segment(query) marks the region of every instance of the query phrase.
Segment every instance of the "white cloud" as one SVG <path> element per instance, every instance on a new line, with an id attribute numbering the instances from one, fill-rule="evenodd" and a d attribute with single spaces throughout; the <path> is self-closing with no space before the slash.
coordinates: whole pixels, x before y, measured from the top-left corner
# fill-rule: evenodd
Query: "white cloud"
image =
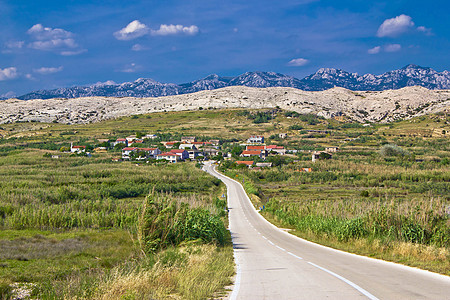
<path id="1" fill-rule="evenodd" d="M 308 60 L 303 58 L 299 58 L 295 59 L 292 59 L 292 60 L 288 62 L 288 66 L 293 66 L 297 67 L 299 66 L 303 66 L 308 63 Z"/>
<path id="2" fill-rule="evenodd" d="M 151 30 L 151 34 L 156 36 L 157 35 L 163 36 L 180 34 L 193 35 L 197 34 L 199 32 L 199 28 L 197 26 L 193 25 L 189 26 L 189 27 L 181 25 L 177 25 L 169 24 L 171 25 L 161 24 L 159 29 L 157 30 Z"/>
<path id="3" fill-rule="evenodd" d="M 74 35 L 72 33 L 58 28 L 53 29 L 48 27 L 43 27 L 43 25 L 41 24 L 35 24 L 26 32 L 35 38 L 36 39 L 40 40 L 44 40 L 65 39 L 70 38 Z"/>
<path id="4" fill-rule="evenodd" d="M 403 14 L 394 18 L 388 19 L 387 19 L 382 23 L 378 29 L 377 34 L 378 37 L 395 37 L 409 30 L 409 29 L 414 27 L 414 22 L 413 22 L 411 17 Z"/>
<path id="5" fill-rule="evenodd" d="M 93 87 L 99 87 L 111 85 L 117 85 L 117 83 L 111 80 L 108 80 L 104 82 L 100 82 L 100 81 L 96 83 L 91 85 Z"/>
<path id="6" fill-rule="evenodd" d="M 55 39 L 51 40 L 41 40 L 33 42 L 28 45 L 28 47 L 39 50 L 47 50 L 45 51 L 51 50 L 65 48 L 74 48 L 78 47 L 77 43 L 72 39 Z"/>
<path id="7" fill-rule="evenodd" d="M 141 51 L 146 50 L 148 49 L 140 44 L 136 44 L 132 46 L 131 50 L 136 51 Z"/>
<path id="8" fill-rule="evenodd" d="M 129 40 L 137 38 L 145 35 L 149 32 L 149 28 L 144 24 L 138 21 L 139 20 L 135 20 L 131 22 L 127 25 L 127 26 L 118 31 L 113 34 L 118 40 Z"/>
<path id="9" fill-rule="evenodd" d="M 384 49 L 387 52 L 396 52 L 401 50 L 401 45 L 399 44 L 389 44 L 385 46 Z"/>
<path id="10" fill-rule="evenodd" d="M 25 42 L 23 41 L 11 41 L 9 42 L 8 42 L 4 45 L 9 49 L 19 49 L 23 48 L 23 46 Z"/>
<path id="11" fill-rule="evenodd" d="M 380 52 L 381 48 L 380 46 L 376 46 L 372 48 L 367 51 L 369 54 L 378 54 Z"/>
<path id="12" fill-rule="evenodd" d="M 35 78 L 31 75 L 33 74 L 29 74 L 29 73 L 25 75 L 26 78 L 30 80 L 35 80 Z"/>
<path id="13" fill-rule="evenodd" d="M 62 51 L 59 53 L 63 56 L 72 56 L 80 54 L 87 52 L 87 49 L 79 49 L 81 50 L 67 51 Z"/>
<path id="14" fill-rule="evenodd" d="M 420 32 L 422 32 L 427 35 L 432 35 L 432 32 L 430 28 L 427 28 L 423 26 L 418 26 L 417 29 Z"/>
<path id="15" fill-rule="evenodd" d="M 7 67 L 9 68 L 0 69 L 0 81 L 2 81 L 16 78 L 18 75 L 17 68 L 15 67 Z"/>
<path id="16" fill-rule="evenodd" d="M 29 43 L 28 42 L 28 47 L 34 49 L 46 51 L 59 51 L 61 55 L 74 55 L 87 51 L 84 49 L 79 49 L 80 47 L 76 42 L 73 37 L 73 33 L 62 29 L 56 28 L 45 27 L 41 24 L 35 24 L 26 32 L 35 40 Z"/>
<path id="17" fill-rule="evenodd" d="M 46 75 L 51 74 L 59 72 L 63 70 L 63 66 L 59 66 L 61 67 L 42 67 L 38 69 L 33 69 L 34 72 L 37 73 L 44 75 Z"/>

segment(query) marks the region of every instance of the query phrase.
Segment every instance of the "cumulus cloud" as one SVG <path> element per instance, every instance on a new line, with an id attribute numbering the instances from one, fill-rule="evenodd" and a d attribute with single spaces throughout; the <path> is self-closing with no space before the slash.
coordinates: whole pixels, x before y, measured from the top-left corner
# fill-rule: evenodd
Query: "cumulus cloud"
<path id="1" fill-rule="evenodd" d="M 8 67 L 8 68 L 0 69 L 0 81 L 8 80 L 13 79 L 18 77 L 17 67 Z"/>
<path id="2" fill-rule="evenodd" d="M 413 22 L 411 17 L 403 14 L 394 18 L 388 19 L 387 19 L 382 23 L 378 29 L 377 34 L 378 37 L 395 37 L 404 33 L 410 29 L 414 27 L 414 22 Z"/>
<path id="3" fill-rule="evenodd" d="M 194 35 L 198 33 L 199 32 L 199 28 L 197 26 L 193 25 L 189 26 L 177 25 L 169 24 L 171 25 L 161 24 L 159 29 L 157 30 L 151 30 L 151 34 L 154 35 L 166 36 L 167 35 L 175 35 L 179 34 Z"/>
<path id="4" fill-rule="evenodd" d="M 389 44 L 385 46 L 384 50 L 387 52 L 396 52 L 401 50 L 401 45 L 399 44 Z"/>
<path id="5" fill-rule="evenodd" d="M 303 66 L 308 63 L 308 60 L 303 58 L 295 58 L 297 59 L 292 59 L 292 60 L 288 62 L 288 66 L 295 66 L 293 67 Z"/>
<path id="6" fill-rule="evenodd" d="M 44 75 L 46 75 L 55 73 L 59 72 L 63 70 L 63 66 L 59 66 L 61 67 L 42 67 L 38 69 L 33 69 L 34 72 L 37 73 Z"/>
<path id="7" fill-rule="evenodd" d="M 425 26 L 418 26 L 417 29 L 417 31 L 422 32 L 427 35 L 432 35 L 432 32 L 430 28 L 426 28 Z"/>
<path id="8" fill-rule="evenodd" d="M 45 27 L 41 24 L 35 24 L 26 32 L 35 40 L 29 43 L 28 42 L 28 47 L 33 49 L 47 51 L 59 51 L 61 55 L 66 55 L 66 53 L 73 53 L 78 54 L 87 50 L 83 49 L 80 49 L 79 45 L 76 42 L 73 37 L 73 33 L 59 28 L 55 28 Z"/>
<path id="9" fill-rule="evenodd" d="M 129 40 L 137 38 L 145 35 L 149 32 L 149 28 L 144 24 L 138 21 L 139 20 L 135 20 L 131 22 L 130 22 L 127 26 L 118 31 L 117 31 L 113 34 L 117 40 Z"/>
<path id="10" fill-rule="evenodd" d="M 26 32 L 31 35 L 35 38 L 39 40 L 46 40 L 61 39 L 65 39 L 70 38 L 74 35 L 70 32 L 62 29 L 57 28 L 53 29 L 48 27 L 45 27 L 41 24 L 35 24 Z"/>
<path id="11" fill-rule="evenodd" d="M 381 48 L 380 46 L 376 46 L 372 48 L 367 51 L 369 54 L 378 54 L 380 52 Z"/>

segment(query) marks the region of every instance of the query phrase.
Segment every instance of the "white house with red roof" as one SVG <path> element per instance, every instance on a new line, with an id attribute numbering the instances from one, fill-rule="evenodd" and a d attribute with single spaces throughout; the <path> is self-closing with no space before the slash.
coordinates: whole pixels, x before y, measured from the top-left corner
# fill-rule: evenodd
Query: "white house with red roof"
<path id="1" fill-rule="evenodd" d="M 284 155 L 286 154 L 286 149 L 282 146 L 273 145 L 269 145 L 265 147 L 267 148 L 266 149 L 270 152 L 276 152 L 277 154 Z"/>
<path id="2" fill-rule="evenodd" d="M 181 157 L 178 155 L 174 153 L 170 152 L 166 152 L 158 155 L 156 157 L 157 160 L 166 160 L 172 163 L 175 163 L 181 160 Z"/>
<path id="3" fill-rule="evenodd" d="M 78 153 L 85 152 L 86 148 L 86 146 L 73 146 L 73 144 L 71 144 L 71 149 L 69 150 L 73 153 Z"/>
<path id="4" fill-rule="evenodd" d="M 265 157 L 264 153 L 262 151 L 256 150 L 244 150 L 241 154 L 240 156 L 243 157 L 248 157 L 257 156 L 261 158 Z"/>
<path id="5" fill-rule="evenodd" d="M 189 152 L 184 149 L 174 149 L 170 150 L 170 153 L 173 153 L 179 156 L 181 160 L 184 160 L 189 158 Z"/>

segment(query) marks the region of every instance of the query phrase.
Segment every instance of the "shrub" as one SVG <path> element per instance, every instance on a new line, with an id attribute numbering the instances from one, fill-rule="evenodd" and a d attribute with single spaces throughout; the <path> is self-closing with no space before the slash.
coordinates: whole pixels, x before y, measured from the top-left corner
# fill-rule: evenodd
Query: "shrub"
<path id="1" fill-rule="evenodd" d="M 394 144 L 387 144 L 383 146 L 380 151 L 380 155 L 386 157 L 399 156 L 401 157 L 410 155 L 409 154 L 409 152 Z"/>

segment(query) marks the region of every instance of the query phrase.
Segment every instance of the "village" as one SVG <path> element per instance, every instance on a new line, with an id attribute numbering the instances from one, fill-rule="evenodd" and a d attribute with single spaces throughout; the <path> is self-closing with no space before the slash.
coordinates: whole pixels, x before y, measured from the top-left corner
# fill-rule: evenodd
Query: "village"
<path id="1" fill-rule="evenodd" d="M 283 146 L 272 144 L 266 145 L 264 136 L 260 135 L 252 135 L 246 140 L 232 143 L 238 147 L 236 151 L 231 151 L 220 139 L 211 139 L 207 141 L 200 141 L 194 136 L 183 136 L 180 140 L 174 141 L 163 141 L 159 135 L 153 134 L 145 135 L 132 135 L 111 141 L 107 139 L 98 139 L 98 147 L 91 149 L 96 153 L 103 153 L 113 150 L 121 150 L 121 156 L 113 158 L 114 161 L 135 161 L 176 163 L 188 160 L 198 162 L 211 159 L 220 161 L 223 160 L 228 160 L 233 162 L 237 165 L 243 165 L 253 169 L 268 168 L 272 167 L 272 163 L 269 157 L 282 156 L 296 158 L 296 153 L 303 150 L 287 149 Z M 340 149 L 337 147 L 325 147 L 325 151 L 310 151 L 312 163 L 320 159 L 331 159 L 333 154 Z M 75 154 L 87 156 L 92 155 L 88 151 L 86 145 L 75 145 L 71 143 L 70 152 Z M 282 133 L 278 135 L 282 140 L 288 137 L 286 133 Z M 309 171 L 312 169 L 306 167 L 304 171 Z M 143 146 L 150 143 L 152 147 Z"/>

